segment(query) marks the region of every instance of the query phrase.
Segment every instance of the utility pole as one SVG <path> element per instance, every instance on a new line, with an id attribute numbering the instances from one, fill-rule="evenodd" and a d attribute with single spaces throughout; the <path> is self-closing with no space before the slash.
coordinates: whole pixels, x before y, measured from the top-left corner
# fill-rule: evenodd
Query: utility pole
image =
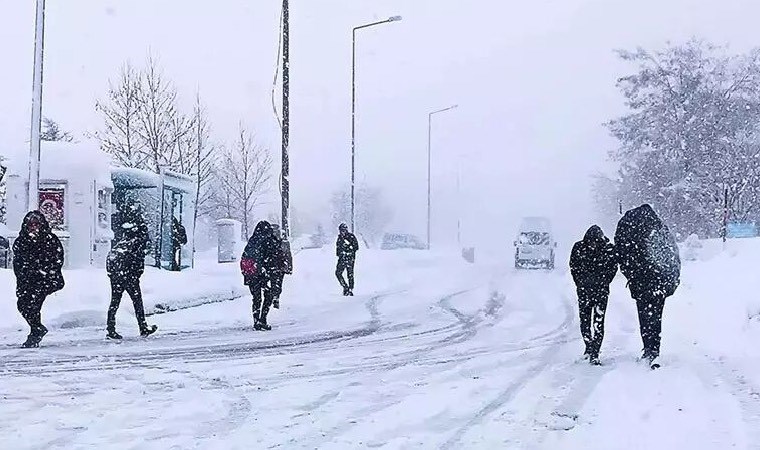
<path id="1" fill-rule="evenodd" d="M 282 230 L 287 241 L 290 237 L 289 204 L 289 155 L 288 151 L 289 147 L 289 0 L 283 0 L 282 20 L 283 66 L 283 76 L 282 87 L 283 91 L 282 108 L 283 112 L 282 127 L 282 153 L 281 186 L 282 208 L 281 214 Z"/>
<path id="2" fill-rule="evenodd" d="M 44 43 L 45 0 L 37 0 L 36 15 L 36 23 L 34 53 L 33 84 L 30 148 L 29 170 L 28 203 L 28 211 L 34 210 L 38 209 L 39 197 L 40 148 L 41 121 L 42 111 Z"/>

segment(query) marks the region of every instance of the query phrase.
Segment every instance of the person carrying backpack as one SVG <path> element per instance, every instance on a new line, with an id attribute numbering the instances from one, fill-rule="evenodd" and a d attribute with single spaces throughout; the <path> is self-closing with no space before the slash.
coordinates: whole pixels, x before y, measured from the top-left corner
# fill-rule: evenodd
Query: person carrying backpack
<path id="1" fill-rule="evenodd" d="M 618 267 L 614 247 L 598 225 L 594 225 L 587 230 L 583 239 L 575 244 L 572 249 L 570 261 L 570 270 L 577 289 L 581 332 L 585 345 L 584 358 L 594 365 L 599 365 L 599 354 L 604 336 L 604 321 L 610 291 L 609 287 L 617 272 Z"/>
<path id="2" fill-rule="evenodd" d="M 674 294 L 680 283 L 680 270 L 681 266 L 679 250 L 674 237 L 668 228 L 657 215 L 650 205 L 644 204 L 625 213 L 618 224 L 615 236 L 615 244 L 621 271 L 628 281 L 628 286 L 632 296 L 636 301 L 643 347 L 642 359 L 650 364 L 652 368 L 659 368 L 658 358 L 660 353 L 662 322 L 665 300 Z"/>
<path id="3" fill-rule="evenodd" d="M 255 330 L 271 330 L 271 326 L 266 322 L 273 298 L 269 291 L 269 285 L 272 279 L 275 259 L 277 250 L 277 244 L 271 224 L 266 221 L 262 221 L 257 224 L 247 244 L 241 257 L 240 266 L 244 280 L 244 284 L 248 286 L 252 295 L 252 310 Z"/>

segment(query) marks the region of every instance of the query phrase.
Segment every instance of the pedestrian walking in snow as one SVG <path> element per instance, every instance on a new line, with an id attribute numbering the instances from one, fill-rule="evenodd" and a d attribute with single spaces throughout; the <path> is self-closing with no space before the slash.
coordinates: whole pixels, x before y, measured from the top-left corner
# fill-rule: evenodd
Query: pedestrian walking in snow
<path id="1" fill-rule="evenodd" d="M 18 310 L 29 325 L 30 332 L 22 347 L 27 348 L 38 347 L 42 339 L 48 331 L 41 321 L 41 310 L 44 302 L 49 295 L 60 290 L 64 287 L 64 279 L 61 271 L 64 261 L 64 252 L 60 240 L 52 231 L 48 222 L 42 213 L 38 211 L 31 211 L 25 217 L 18 237 L 13 244 L 13 267 L 17 282 L 16 292 Z"/>
<path id="2" fill-rule="evenodd" d="M 252 297 L 252 306 L 254 325 L 254 330 L 272 330 L 267 321 L 267 317 L 273 300 L 269 287 L 273 274 L 273 266 L 276 258 L 277 244 L 271 224 L 266 221 L 261 221 L 257 225 L 244 250 L 240 263 L 245 285 L 249 286 Z"/>
<path id="3" fill-rule="evenodd" d="M 572 249 L 570 261 L 570 270 L 577 289 L 581 332 L 585 345 L 584 358 L 594 365 L 599 365 L 599 354 L 604 336 L 604 321 L 610 291 L 609 287 L 617 272 L 618 266 L 614 247 L 598 225 L 594 225 L 588 229 L 583 239 L 575 244 Z"/>
<path id="4" fill-rule="evenodd" d="M 271 276 L 266 294 L 271 296 L 272 307 L 278 310 L 280 305 L 279 300 L 282 293 L 284 277 L 286 275 L 292 274 L 293 266 L 292 255 L 289 242 L 284 237 L 278 224 L 272 224 L 273 234 L 275 241 L 275 254 L 273 258 Z"/>
<path id="5" fill-rule="evenodd" d="M 335 273 L 343 289 L 343 296 L 353 296 L 353 291 L 355 283 L 354 270 L 356 258 L 356 254 L 359 249 L 358 241 L 355 235 L 349 231 L 347 225 L 344 223 L 339 225 L 339 233 L 336 244 L 336 255 L 338 259 Z M 344 271 L 347 276 L 347 280 L 343 278 Z"/>
<path id="6" fill-rule="evenodd" d="M 636 301 L 642 339 L 644 348 L 642 358 L 653 368 L 659 367 L 658 359 L 660 351 L 662 320 L 665 299 L 674 294 L 679 284 L 681 263 L 677 245 L 667 226 L 662 222 L 650 205 L 645 204 L 625 213 L 618 224 L 615 236 L 615 244 L 621 271 L 627 279 L 631 295 Z"/>
<path id="7" fill-rule="evenodd" d="M 123 339 L 121 335 L 116 331 L 116 316 L 124 291 L 129 295 L 133 303 L 136 318 L 141 336 L 146 337 L 157 331 L 157 325 L 147 326 L 140 284 L 140 279 L 144 271 L 144 261 L 149 242 L 149 238 L 147 226 L 137 204 L 134 204 L 125 208 L 119 221 L 119 227 L 113 247 L 106 260 L 106 268 L 111 284 L 111 300 L 107 317 L 107 338 L 117 340 Z"/>

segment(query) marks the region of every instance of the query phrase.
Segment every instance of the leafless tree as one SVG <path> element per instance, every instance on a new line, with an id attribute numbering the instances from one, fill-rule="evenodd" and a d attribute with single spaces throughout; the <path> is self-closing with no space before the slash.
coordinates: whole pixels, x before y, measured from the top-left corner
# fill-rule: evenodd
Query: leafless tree
<path id="1" fill-rule="evenodd" d="M 62 130 L 59 124 L 53 119 L 46 117 L 43 120 L 43 130 L 40 136 L 41 141 L 62 142 L 73 142 L 73 136 L 69 132 Z"/>
<path id="2" fill-rule="evenodd" d="M 269 149 L 257 143 L 253 135 L 241 124 L 238 136 L 233 146 L 222 150 L 214 171 L 214 181 L 212 202 L 218 216 L 236 219 L 242 221 L 244 234 L 249 236 L 254 224 L 254 210 L 258 205 L 262 196 L 267 192 L 267 185 L 271 178 L 272 159 Z"/>
<path id="3" fill-rule="evenodd" d="M 102 149 L 112 155 L 118 163 L 128 167 L 144 168 L 145 161 L 140 140 L 139 130 L 141 123 L 139 116 L 141 110 L 140 105 L 141 78 L 139 73 L 128 63 L 122 67 L 118 80 L 110 83 L 106 99 L 97 101 L 95 109 L 103 114 L 104 122 L 104 129 L 94 134 L 101 143 Z"/>
<path id="4" fill-rule="evenodd" d="M 150 56 L 141 77 L 140 89 L 138 89 L 139 119 L 140 124 L 138 132 L 143 144 L 142 150 L 149 168 L 158 173 L 162 166 L 172 168 L 183 173 L 189 173 L 180 165 L 186 163 L 178 155 L 178 143 L 191 132 L 192 125 L 191 120 L 186 117 L 177 109 L 177 91 L 173 84 L 166 79 L 156 60 Z"/>

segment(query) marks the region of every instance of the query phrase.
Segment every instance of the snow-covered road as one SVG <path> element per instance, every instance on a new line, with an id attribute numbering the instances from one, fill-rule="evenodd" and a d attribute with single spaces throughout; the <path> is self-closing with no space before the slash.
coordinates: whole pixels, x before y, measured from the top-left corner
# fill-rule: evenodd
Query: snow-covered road
<path id="1" fill-rule="evenodd" d="M 518 272 L 500 264 L 471 267 L 449 260 L 436 262 L 417 257 L 383 266 L 383 270 L 399 270 L 398 276 L 374 277 L 368 293 L 350 299 L 330 294 L 331 279 L 316 292 L 313 272 L 295 280 L 281 311 L 271 314 L 275 329 L 267 334 L 250 330 L 248 298 L 155 316 L 162 332 L 147 340 L 133 338 L 117 344 L 102 340 L 102 330 L 91 328 L 55 330 L 40 350 L 24 351 L 12 347 L 5 335 L 0 343 L 0 438 L 3 448 L 367 448 L 751 448 L 757 444 L 759 394 L 739 367 L 693 352 L 677 357 L 668 351 L 666 333 L 663 369 L 654 373 L 636 363 L 639 345 L 634 307 L 619 283 L 613 288 L 602 367 L 591 367 L 577 360 L 582 347 L 578 337 L 574 297 L 566 273 Z"/>

